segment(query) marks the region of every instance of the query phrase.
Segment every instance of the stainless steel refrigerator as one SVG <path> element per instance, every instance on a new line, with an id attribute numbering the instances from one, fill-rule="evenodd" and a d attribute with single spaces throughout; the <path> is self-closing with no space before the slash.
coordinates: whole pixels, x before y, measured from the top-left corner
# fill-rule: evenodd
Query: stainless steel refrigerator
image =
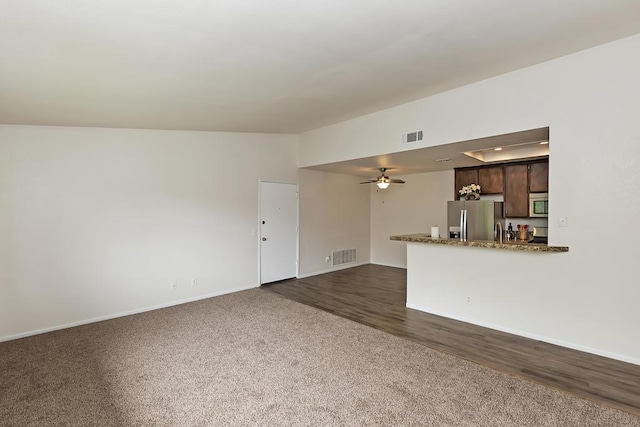
<path id="1" fill-rule="evenodd" d="M 450 238 L 459 238 L 464 241 L 471 240 L 494 240 L 494 232 L 496 223 L 500 222 L 504 230 L 503 202 L 497 202 L 491 201 L 480 200 L 476 201 L 448 201 L 448 229 Z"/>

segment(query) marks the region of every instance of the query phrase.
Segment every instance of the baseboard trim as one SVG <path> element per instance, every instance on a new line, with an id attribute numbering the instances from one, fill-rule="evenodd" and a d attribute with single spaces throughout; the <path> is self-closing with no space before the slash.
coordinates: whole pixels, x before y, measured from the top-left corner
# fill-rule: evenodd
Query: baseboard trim
<path id="1" fill-rule="evenodd" d="M 407 266 L 405 265 L 397 265 L 385 263 L 375 262 L 372 261 L 371 264 L 388 267 L 397 268 L 405 270 L 407 270 Z"/>
<path id="2" fill-rule="evenodd" d="M 55 331 L 84 325 L 141 313 L 188 303 L 242 291 L 259 287 L 259 285 L 250 285 L 252 286 L 239 287 L 179 300 L 146 307 L 93 318 L 83 320 L 40 329 L 12 335 L 0 337 L 0 342 L 4 342 Z"/>
<path id="3" fill-rule="evenodd" d="M 314 276 L 318 275 L 332 272 L 346 269 L 364 265 L 369 264 L 371 263 L 367 260 L 366 262 L 362 262 L 339 266 L 324 270 L 314 272 L 310 273 L 306 273 L 298 276 L 297 278 L 300 279 Z"/>
<path id="4" fill-rule="evenodd" d="M 405 307 L 428 313 L 488 328 L 548 343 L 560 346 L 617 360 L 637 365 L 640 365 L 640 359 L 636 358 L 609 352 L 594 348 L 539 335 L 521 331 L 485 322 L 473 320 L 460 316 L 453 315 L 449 313 L 439 311 L 407 303 Z"/>

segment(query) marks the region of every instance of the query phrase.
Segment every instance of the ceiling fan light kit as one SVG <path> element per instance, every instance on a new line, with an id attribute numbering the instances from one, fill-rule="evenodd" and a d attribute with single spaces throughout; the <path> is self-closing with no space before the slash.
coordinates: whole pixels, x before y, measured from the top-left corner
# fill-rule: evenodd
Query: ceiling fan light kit
<path id="1" fill-rule="evenodd" d="M 400 184 L 404 184 L 406 181 L 399 179 L 391 179 L 385 175 L 387 168 L 379 168 L 381 175 L 374 179 L 367 181 L 359 183 L 362 184 L 367 184 L 374 183 L 381 189 L 385 189 L 392 183 Z"/>
<path id="2" fill-rule="evenodd" d="M 376 185 L 381 189 L 386 189 L 390 184 L 391 183 L 384 181 L 380 181 L 382 182 L 377 182 Z"/>

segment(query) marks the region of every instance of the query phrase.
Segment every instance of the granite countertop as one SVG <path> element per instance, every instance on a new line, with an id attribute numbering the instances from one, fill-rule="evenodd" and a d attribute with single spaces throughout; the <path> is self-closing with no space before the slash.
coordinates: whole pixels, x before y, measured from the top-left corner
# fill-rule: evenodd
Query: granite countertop
<path id="1" fill-rule="evenodd" d="M 471 240 L 464 242 L 457 239 L 442 239 L 444 238 L 435 239 L 431 238 L 429 234 L 423 233 L 418 233 L 414 234 L 390 236 L 390 240 L 418 243 L 439 244 L 454 246 L 463 246 L 480 247 L 515 251 L 538 252 L 568 252 L 569 248 L 565 246 L 548 246 L 547 244 L 535 243 L 529 243 L 521 241 L 506 241 L 501 244 L 492 240 Z"/>

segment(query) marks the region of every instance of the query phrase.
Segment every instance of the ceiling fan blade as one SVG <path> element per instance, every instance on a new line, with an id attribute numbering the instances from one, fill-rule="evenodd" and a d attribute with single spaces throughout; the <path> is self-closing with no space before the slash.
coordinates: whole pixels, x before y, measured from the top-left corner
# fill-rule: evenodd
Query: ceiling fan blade
<path id="1" fill-rule="evenodd" d="M 389 182 L 392 183 L 404 184 L 405 182 L 404 180 L 400 179 L 390 179 Z"/>
<path id="2" fill-rule="evenodd" d="M 361 184 L 365 184 L 376 183 L 379 181 L 375 179 L 373 179 L 368 181 L 362 182 L 359 183 Z"/>

